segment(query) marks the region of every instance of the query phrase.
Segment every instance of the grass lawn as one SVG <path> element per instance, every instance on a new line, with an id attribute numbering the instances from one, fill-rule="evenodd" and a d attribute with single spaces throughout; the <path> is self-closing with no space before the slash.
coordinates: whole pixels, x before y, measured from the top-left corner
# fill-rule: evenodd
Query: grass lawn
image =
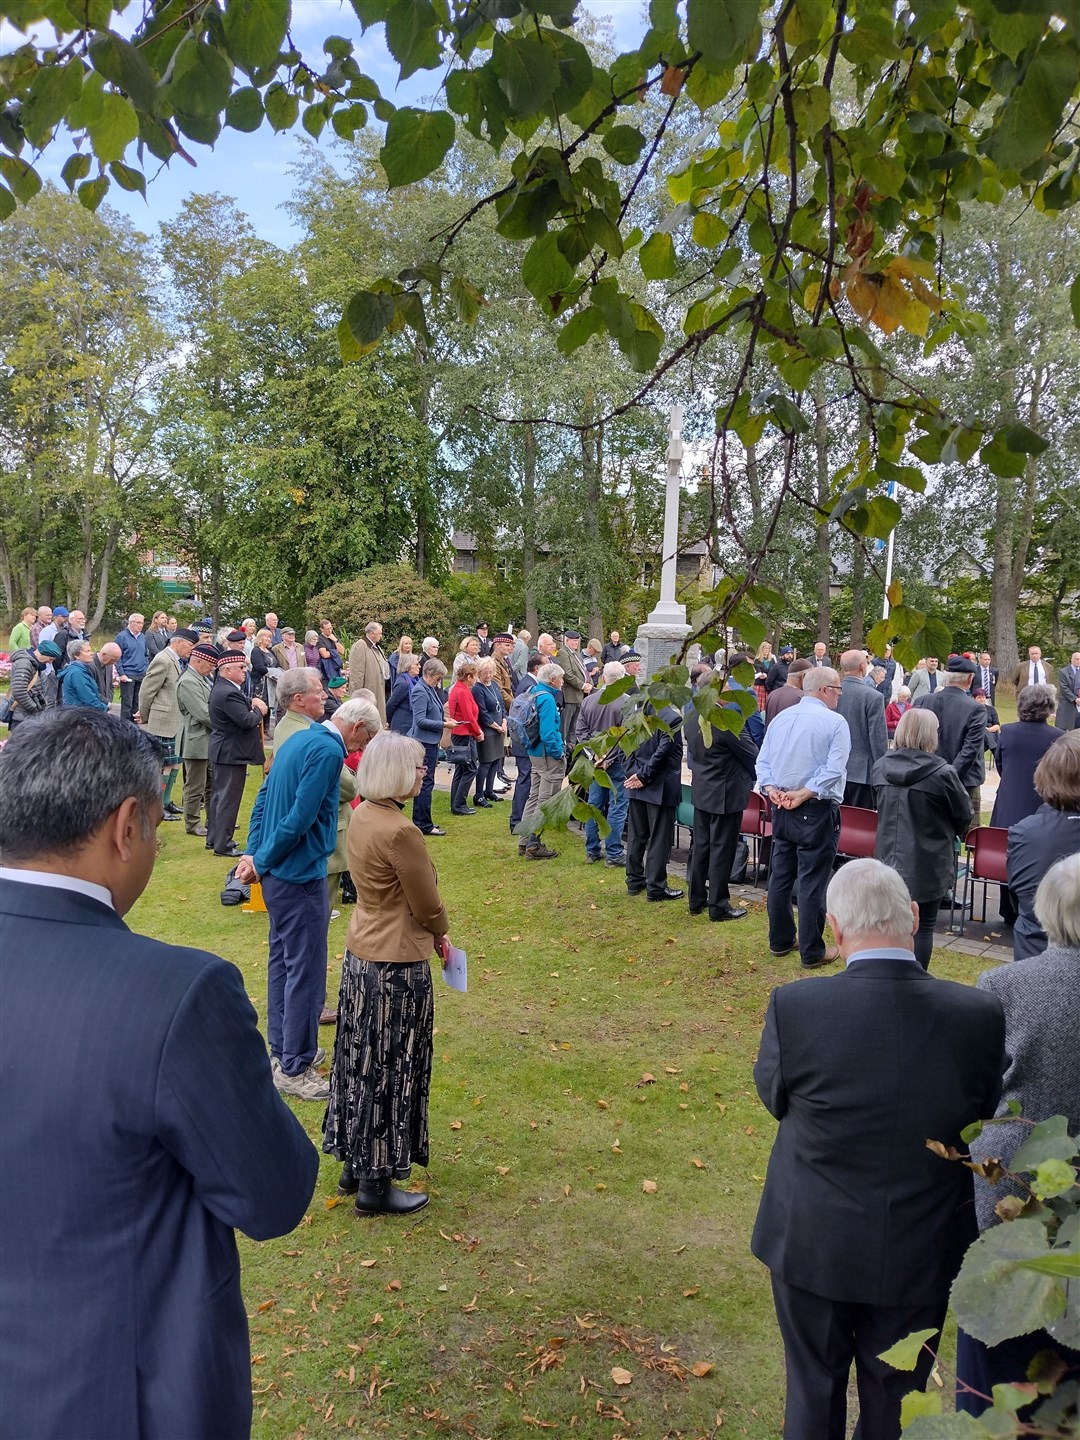
<path id="1" fill-rule="evenodd" d="M 452 921 L 451 935 L 470 955 L 470 993 L 437 990 L 430 1170 L 413 1174 L 431 1190 L 432 1202 L 413 1222 L 356 1218 L 350 1201 L 336 1198 L 337 1163 L 326 1156 L 310 1210 L 292 1236 L 261 1244 L 240 1240 L 252 1341 L 256 1436 L 524 1437 L 542 1433 L 580 1437 L 779 1436 L 784 1374 L 766 1270 L 749 1254 L 749 1238 L 774 1130 L 753 1089 L 751 1072 L 770 988 L 797 978 L 796 961 L 768 955 L 763 908 L 735 926 L 689 917 L 684 904 L 656 905 L 626 894 L 620 871 L 585 866 L 578 835 L 557 837 L 560 859 L 539 865 L 518 861 L 504 805 L 466 820 L 449 818 L 447 795 L 436 792 L 435 816 L 451 833 L 429 842 Z M 265 993 L 266 916 L 222 908 L 217 897 L 227 866 L 176 825 L 165 825 L 154 879 L 128 920 L 149 935 L 215 950 L 240 966 L 261 1018 Z M 981 963 L 941 953 L 934 971 L 973 983 Z M 331 992 L 334 996 L 347 915 L 331 926 Z M 291 1102 L 318 1145 L 323 1106 Z"/>

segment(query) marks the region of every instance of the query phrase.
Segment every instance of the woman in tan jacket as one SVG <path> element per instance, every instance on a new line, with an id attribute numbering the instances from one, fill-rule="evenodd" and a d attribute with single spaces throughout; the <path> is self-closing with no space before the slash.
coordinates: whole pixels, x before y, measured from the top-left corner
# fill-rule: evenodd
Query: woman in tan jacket
<path id="1" fill-rule="evenodd" d="M 428 1195 L 396 1188 L 391 1181 L 408 1179 L 412 1164 L 428 1165 L 428 1102 L 433 1046 L 433 992 L 430 957 L 444 949 L 449 921 L 423 837 L 402 809 L 418 791 L 425 775 L 424 746 L 406 736 L 384 730 L 367 746 L 357 780 L 365 802 L 353 811 L 348 834 L 349 867 L 359 897 L 348 930 L 338 1003 L 338 1023 L 323 1141 L 323 1150 L 344 1162 L 338 1191 L 355 1195 L 358 1214 L 409 1214 L 427 1204 Z"/>

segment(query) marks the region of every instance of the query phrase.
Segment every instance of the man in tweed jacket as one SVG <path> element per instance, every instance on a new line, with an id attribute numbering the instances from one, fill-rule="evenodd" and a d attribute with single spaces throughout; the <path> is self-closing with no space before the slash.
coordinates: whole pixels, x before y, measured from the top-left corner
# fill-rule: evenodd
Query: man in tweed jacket
<path id="1" fill-rule="evenodd" d="M 139 711 L 147 732 L 160 740 L 166 753 L 163 765 L 165 820 L 181 819 L 182 811 L 172 802 L 172 792 L 180 767 L 177 739 L 181 726 L 181 719 L 177 696 L 177 690 L 182 668 L 181 662 L 187 660 L 198 637 L 195 631 L 183 629 L 176 632 L 150 662 L 140 690 Z"/>

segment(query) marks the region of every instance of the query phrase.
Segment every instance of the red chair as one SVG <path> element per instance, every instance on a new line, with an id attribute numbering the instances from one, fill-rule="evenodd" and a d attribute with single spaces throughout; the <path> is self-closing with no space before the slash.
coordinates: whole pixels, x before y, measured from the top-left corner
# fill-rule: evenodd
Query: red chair
<path id="1" fill-rule="evenodd" d="M 964 879 L 964 891 L 960 930 L 962 935 L 965 918 L 969 909 L 974 920 L 974 885 L 981 883 L 983 888 L 983 902 L 981 923 L 985 923 L 988 885 L 992 882 L 1004 888 L 1007 884 L 1006 857 L 1009 831 L 1003 828 L 976 826 L 968 832 L 965 842 L 968 848 L 968 864 Z"/>
<path id="2" fill-rule="evenodd" d="M 771 849 L 772 825 L 770 818 L 770 808 L 768 800 L 756 791 L 752 791 L 742 817 L 739 833 L 751 842 L 752 852 L 752 862 L 756 870 L 762 862 L 767 870 L 769 853 Z"/>
<path id="3" fill-rule="evenodd" d="M 876 810 L 840 804 L 840 831 L 837 854 L 849 859 L 874 858 L 878 823 L 878 816 Z"/>

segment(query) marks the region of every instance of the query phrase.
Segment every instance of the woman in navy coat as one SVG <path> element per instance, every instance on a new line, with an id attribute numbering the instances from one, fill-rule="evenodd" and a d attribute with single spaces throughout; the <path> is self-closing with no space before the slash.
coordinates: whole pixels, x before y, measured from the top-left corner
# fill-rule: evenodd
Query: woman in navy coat
<path id="1" fill-rule="evenodd" d="M 1036 812 L 1041 802 L 1034 785 L 1035 770 L 1044 753 L 1066 733 L 1046 723 L 1055 708 L 1054 692 L 1047 686 L 1026 686 L 1017 695 L 1018 722 L 1002 726 L 999 736 L 997 759 L 1000 782 L 990 822 L 993 827 L 1007 829 Z"/>
<path id="2" fill-rule="evenodd" d="M 420 674 L 420 657 L 412 654 L 398 655 L 396 676 L 386 710 L 389 730 L 406 735 L 410 734 L 413 723 L 411 704 L 411 691 Z"/>

